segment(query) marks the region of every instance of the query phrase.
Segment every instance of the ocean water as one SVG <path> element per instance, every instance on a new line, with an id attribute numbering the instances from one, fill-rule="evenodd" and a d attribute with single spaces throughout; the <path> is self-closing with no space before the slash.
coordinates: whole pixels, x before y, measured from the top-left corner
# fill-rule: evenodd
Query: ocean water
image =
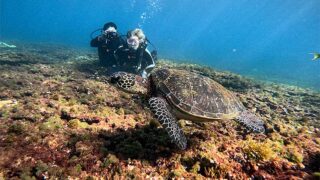
<path id="1" fill-rule="evenodd" d="M 147 36 L 156 47 L 160 58 L 172 59 L 178 61 L 189 61 L 210 66 L 222 70 L 226 70 L 260 79 L 306 87 L 318 90 L 320 89 L 320 60 L 313 62 L 311 52 L 320 52 L 320 15 L 319 10 L 320 0 L 212 0 L 185 0 L 181 1 L 159 0 L 48 0 L 44 1 L 36 0 L 0 0 L 0 41 L 15 41 L 61 43 L 71 46 L 92 49 L 93 53 L 97 50 L 89 47 L 90 33 L 96 29 L 102 27 L 105 22 L 112 21 L 117 24 L 121 33 L 125 34 L 128 30 L 138 27 L 144 30 Z"/>

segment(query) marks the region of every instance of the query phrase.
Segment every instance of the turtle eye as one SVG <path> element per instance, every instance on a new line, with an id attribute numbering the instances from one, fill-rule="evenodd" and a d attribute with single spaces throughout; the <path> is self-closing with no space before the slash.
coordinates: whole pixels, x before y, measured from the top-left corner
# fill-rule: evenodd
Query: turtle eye
<path id="1" fill-rule="evenodd" d="M 113 84 L 117 83 L 117 81 L 118 83 L 121 77 L 120 73 L 118 72 L 115 73 L 110 76 L 110 82 Z"/>
<path id="2" fill-rule="evenodd" d="M 111 76 L 110 81 L 112 84 L 116 84 L 120 79 L 120 77 L 118 76 L 116 77 L 112 77 Z"/>

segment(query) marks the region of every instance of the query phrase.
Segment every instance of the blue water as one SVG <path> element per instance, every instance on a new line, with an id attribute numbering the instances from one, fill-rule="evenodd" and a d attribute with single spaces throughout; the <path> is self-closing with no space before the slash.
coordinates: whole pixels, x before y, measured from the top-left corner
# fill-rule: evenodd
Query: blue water
<path id="1" fill-rule="evenodd" d="M 228 70 L 238 73 L 258 78 L 312 88 L 316 90 L 320 90 L 320 61 L 311 61 L 312 56 L 309 52 L 320 52 L 320 0 L 201 0 L 185 0 L 181 1 L 161 0 L 50 0 L 43 1 L 36 0 L 0 0 L 0 40 L 17 40 L 35 42 L 61 43 L 78 47 L 89 47 L 90 33 L 94 30 L 101 27 L 106 21 L 114 21 L 118 26 L 120 32 L 124 33 L 128 30 L 137 27 L 141 27 L 152 42 L 157 47 L 160 57 L 181 60 L 188 60 L 224 70 Z"/>

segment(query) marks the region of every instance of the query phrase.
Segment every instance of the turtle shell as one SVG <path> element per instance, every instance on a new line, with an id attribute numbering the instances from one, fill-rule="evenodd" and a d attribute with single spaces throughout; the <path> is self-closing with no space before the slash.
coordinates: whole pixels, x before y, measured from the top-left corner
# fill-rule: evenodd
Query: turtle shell
<path id="1" fill-rule="evenodd" d="M 163 69 L 155 69 L 151 75 L 151 83 L 158 96 L 161 96 L 165 98 L 170 106 L 175 112 L 176 116 L 180 118 L 188 119 L 196 121 L 209 121 L 223 119 L 232 119 L 237 117 L 244 108 L 243 104 L 239 101 L 235 95 L 214 80 L 196 73 L 184 70 L 170 69 Z"/>

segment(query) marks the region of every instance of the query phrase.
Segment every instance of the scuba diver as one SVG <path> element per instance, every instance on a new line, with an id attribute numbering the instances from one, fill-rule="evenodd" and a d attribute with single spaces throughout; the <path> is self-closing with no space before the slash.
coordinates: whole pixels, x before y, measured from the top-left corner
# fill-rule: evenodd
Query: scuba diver
<path id="1" fill-rule="evenodd" d="M 157 52 L 155 49 L 151 54 L 147 48 L 147 42 L 148 42 L 152 45 L 147 39 L 145 35 L 141 29 L 135 29 L 128 32 L 127 35 L 126 43 L 118 48 L 115 52 L 115 57 L 117 61 L 122 68 L 121 70 L 123 71 L 132 73 L 140 75 L 144 78 L 147 78 L 152 69 L 155 67 L 155 63 L 157 56 Z"/>
<path id="2" fill-rule="evenodd" d="M 112 22 L 107 22 L 109 23 L 104 24 L 101 35 L 98 36 L 94 38 L 92 38 L 91 43 L 90 42 L 91 47 L 97 47 L 98 49 L 99 63 L 103 66 L 110 68 L 117 66 L 117 62 L 114 56 L 114 51 L 124 44 L 124 41 L 118 33 L 116 24 Z M 91 35 L 95 32 L 102 29 L 97 29 L 99 30 L 94 31 Z"/>

